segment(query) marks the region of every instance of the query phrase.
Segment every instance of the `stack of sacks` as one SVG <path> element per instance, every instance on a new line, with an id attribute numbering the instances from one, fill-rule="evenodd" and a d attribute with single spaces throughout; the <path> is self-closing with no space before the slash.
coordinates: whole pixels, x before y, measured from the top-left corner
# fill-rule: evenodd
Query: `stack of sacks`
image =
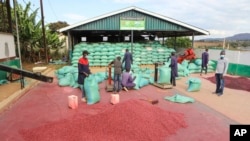
<path id="1" fill-rule="evenodd" d="M 55 73 L 58 79 L 58 85 L 61 86 L 69 86 L 75 88 L 79 87 L 77 80 L 78 80 L 78 69 L 76 67 L 70 66 L 65 66 L 55 71 Z"/>
<path id="2" fill-rule="evenodd" d="M 188 67 L 191 74 L 192 73 L 200 73 L 201 71 L 201 67 L 202 61 L 199 57 L 198 59 L 195 59 L 194 63 L 190 63 Z M 209 60 L 208 65 L 207 73 L 208 72 L 214 72 L 215 68 L 214 69 L 215 62 L 211 60 Z"/>
<path id="3" fill-rule="evenodd" d="M 79 87 L 78 80 L 78 68 L 71 66 L 65 66 L 55 71 L 55 73 L 58 79 L 58 85 L 61 86 L 69 86 L 74 88 L 78 88 Z M 107 80 L 107 76 L 105 72 L 98 72 L 94 74 L 91 75 L 96 79 L 96 81 L 99 83 L 103 82 L 106 78 Z"/>
<path id="4" fill-rule="evenodd" d="M 91 53 L 88 56 L 90 66 L 107 66 L 109 62 L 113 60 L 118 56 L 124 57 L 125 49 L 129 49 L 131 53 L 131 44 L 129 43 L 109 43 L 105 42 L 97 43 L 88 43 L 82 42 L 74 46 L 71 58 L 71 62 L 72 66 L 77 67 L 77 64 L 80 57 L 82 57 L 82 51 L 85 50 L 89 50 L 87 51 Z M 175 52 L 175 50 L 171 48 L 166 48 L 168 47 L 164 46 L 157 42 L 152 44 L 148 43 L 149 44 L 135 43 L 133 45 L 133 63 L 137 63 L 138 65 L 145 64 L 152 64 L 156 62 L 164 62 L 169 56 L 171 52 Z"/>
<path id="5" fill-rule="evenodd" d="M 139 86 L 140 88 L 148 85 L 153 83 L 154 82 L 154 78 L 150 75 L 154 73 L 154 71 L 153 70 L 148 68 L 143 68 L 145 69 L 141 69 L 141 74 L 140 72 L 141 76 L 141 79 L 139 83 Z"/>
<path id="6" fill-rule="evenodd" d="M 180 77 L 185 77 L 189 76 L 188 63 L 187 59 L 186 61 L 185 59 L 180 65 L 178 62 L 178 71 L 177 69 L 178 74 L 178 78 L 175 79 L 178 79 Z M 169 67 L 169 66 L 171 62 L 171 58 L 168 58 L 170 59 L 166 62 L 164 62 L 165 66 L 164 64 L 165 67 Z"/>
<path id="7" fill-rule="evenodd" d="M 184 67 L 180 64 L 178 62 L 178 77 L 185 77 L 186 75 L 184 73 Z"/>
<path id="8" fill-rule="evenodd" d="M 154 71 L 148 68 L 143 68 L 145 69 L 141 69 L 137 72 L 133 72 L 133 74 L 131 71 L 132 77 L 136 77 L 136 80 L 135 78 L 134 82 L 136 86 L 135 85 L 134 89 L 138 90 L 143 87 L 153 83 L 154 80 L 152 76 L 151 78 L 151 75 Z"/>
<path id="9" fill-rule="evenodd" d="M 84 50 L 88 50 L 90 53 L 87 58 L 88 58 L 90 67 L 91 66 L 106 66 L 113 60 L 118 56 L 124 57 L 123 56 L 125 52 L 125 48 L 124 48 L 119 44 L 103 43 L 89 43 L 91 44 L 84 43 L 80 43 L 76 45 L 75 44 L 74 49 L 72 54 L 72 58 L 71 60 L 72 66 L 77 67 L 77 64 L 80 57 L 82 57 L 82 51 Z"/>
<path id="10" fill-rule="evenodd" d="M 106 79 L 107 79 L 108 76 L 107 76 L 105 72 L 98 72 L 93 74 L 92 74 L 95 78 L 98 83 L 100 83 L 104 81 Z"/>
<path id="11" fill-rule="evenodd" d="M 188 67 L 188 62 L 189 61 L 185 60 L 181 63 L 183 70 L 183 74 L 185 77 L 190 75 L 188 74 L 190 73 Z"/>

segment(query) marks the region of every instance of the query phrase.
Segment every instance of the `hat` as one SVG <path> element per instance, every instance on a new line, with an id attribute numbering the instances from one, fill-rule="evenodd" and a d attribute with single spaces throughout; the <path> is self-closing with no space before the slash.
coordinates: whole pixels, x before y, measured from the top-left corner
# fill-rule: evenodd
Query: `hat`
<path id="1" fill-rule="evenodd" d="M 90 54 L 87 50 L 84 50 L 82 53 L 82 55 L 87 54 L 87 55 Z"/>

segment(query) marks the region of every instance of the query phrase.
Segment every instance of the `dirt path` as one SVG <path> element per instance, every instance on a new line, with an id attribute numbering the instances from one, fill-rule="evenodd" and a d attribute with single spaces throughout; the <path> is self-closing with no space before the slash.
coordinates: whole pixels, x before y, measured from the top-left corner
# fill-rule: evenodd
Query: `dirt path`
<path id="1" fill-rule="evenodd" d="M 215 91 L 215 84 L 212 83 L 208 80 L 204 78 L 206 77 L 211 77 L 215 74 L 212 73 L 205 76 L 199 76 L 199 74 L 192 74 L 191 77 L 201 78 L 202 82 L 202 87 L 200 91 L 198 92 L 187 92 L 188 85 L 186 83 L 188 79 L 188 77 L 183 78 L 177 81 L 177 87 L 175 87 L 175 89 L 189 96 L 194 98 L 198 101 L 210 107 L 228 117 L 242 124 L 249 124 L 250 122 L 250 109 L 249 111 L 250 103 L 249 101 L 250 97 L 250 93 L 246 91 L 233 89 L 225 88 L 224 93 L 222 96 L 218 96 L 214 94 L 211 93 Z"/>

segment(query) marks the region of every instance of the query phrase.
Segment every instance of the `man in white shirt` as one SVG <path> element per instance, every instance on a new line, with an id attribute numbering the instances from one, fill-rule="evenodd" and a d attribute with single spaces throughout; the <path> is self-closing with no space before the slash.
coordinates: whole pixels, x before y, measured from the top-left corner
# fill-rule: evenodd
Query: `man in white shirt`
<path id="1" fill-rule="evenodd" d="M 228 64 L 228 60 L 229 59 L 225 58 L 225 50 L 222 50 L 220 54 L 220 58 L 218 59 L 215 73 L 216 83 L 216 90 L 217 91 L 213 92 L 219 96 L 221 96 L 223 94 L 224 86 L 225 82 L 223 77 L 227 72 Z"/>

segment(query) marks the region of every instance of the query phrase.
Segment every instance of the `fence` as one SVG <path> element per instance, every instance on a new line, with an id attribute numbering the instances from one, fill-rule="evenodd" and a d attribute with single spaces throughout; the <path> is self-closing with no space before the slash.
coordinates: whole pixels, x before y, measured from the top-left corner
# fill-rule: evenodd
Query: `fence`
<path id="1" fill-rule="evenodd" d="M 229 74 L 243 76 L 250 77 L 250 51 L 238 51 L 226 50 L 226 59 L 227 57 L 229 61 L 229 65 L 227 73 Z M 215 61 L 219 59 L 221 50 L 213 49 L 211 49 L 207 52 L 209 52 L 209 59 Z M 195 49 L 196 56 L 197 58 L 201 58 L 201 54 L 206 50 L 203 49 Z"/>

